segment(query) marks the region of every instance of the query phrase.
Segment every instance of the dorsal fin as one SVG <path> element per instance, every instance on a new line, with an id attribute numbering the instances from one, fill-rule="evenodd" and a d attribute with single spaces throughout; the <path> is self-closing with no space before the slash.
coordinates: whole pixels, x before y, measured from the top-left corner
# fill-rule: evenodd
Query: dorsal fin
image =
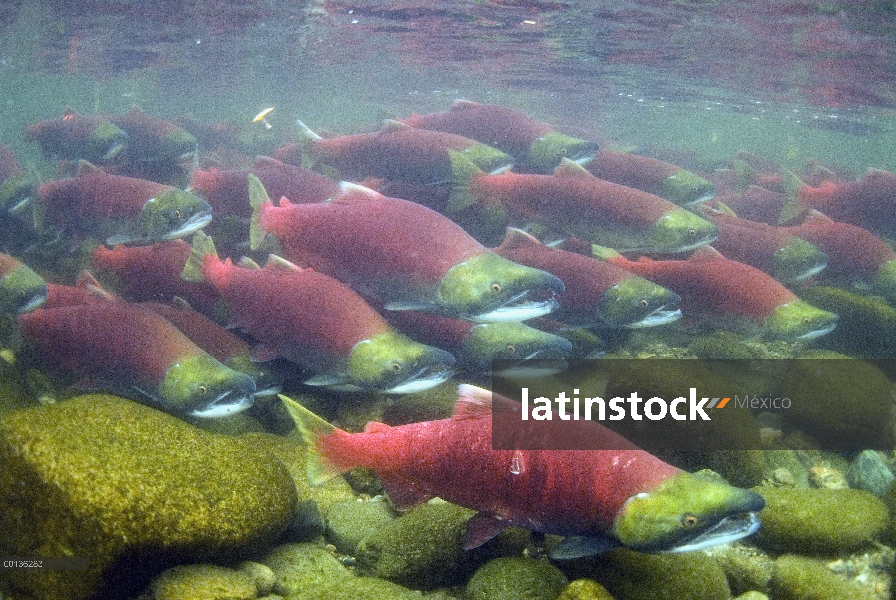
<path id="1" fill-rule="evenodd" d="M 410 126 L 394 119 L 385 119 L 380 130 L 380 133 L 390 133 L 412 128 Z"/>
<path id="2" fill-rule="evenodd" d="M 285 270 L 295 272 L 300 272 L 303 270 L 293 263 L 275 254 L 269 254 L 268 259 L 265 265 L 265 268 Z"/>
<path id="3" fill-rule="evenodd" d="M 537 238 L 526 232 L 518 228 L 508 227 L 505 237 L 498 249 L 499 250 L 508 250 L 543 245 Z"/>
<path id="4" fill-rule="evenodd" d="M 75 108 L 69 105 L 65 105 L 62 115 L 64 119 L 64 117 L 69 117 L 76 116 L 79 114 Z"/>
<path id="5" fill-rule="evenodd" d="M 492 392 L 469 384 L 461 384 L 458 388 L 458 399 L 456 403 L 452 419 L 475 419 L 487 417 L 491 415 L 492 402 Z"/>
<path id="6" fill-rule="evenodd" d="M 184 298 L 180 296 L 174 296 L 171 301 L 171 305 L 177 308 L 184 309 L 194 310 L 191 304 Z"/>
<path id="7" fill-rule="evenodd" d="M 375 421 L 370 421 L 372 422 L 368 422 L 364 429 L 364 433 L 382 433 L 391 429 L 391 426 L 384 423 Z"/>
<path id="8" fill-rule="evenodd" d="M 724 259 L 724 256 L 716 250 L 710 246 L 703 246 L 694 251 L 688 260 L 701 261 L 707 261 Z"/>
<path id="9" fill-rule="evenodd" d="M 101 168 L 93 164 L 88 161 L 82 159 L 78 162 L 77 175 L 79 176 L 85 173 L 98 172 L 103 172 Z"/>
<path id="10" fill-rule="evenodd" d="M 99 299 L 113 301 L 117 298 L 114 294 L 105 289 L 97 279 L 88 270 L 84 270 L 80 273 L 75 285 L 90 293 L 90 295 Z"/>
<path id="11" fill-rule="evenodd" d="M 261 266 L 254 260 L 244 255 L 237 263 L 239 267 L 255 270 L 260 270 Z"/>
<path id="12" fill-rule="evenodd" d="M 554 171 L 554 176 L 561 177 L 567 176 L 584 177 L 594 177 L 586 169 L 579 164 L 567 158 L 563 158 Z"/>
<path id="13" fill-rule="evenodd" d="M 464 110 L 477 107 L 482 106 L 480 103 L 464 99 L 455 99 L 452 103 L 449 110 Z"/>
<path id="14" fill-rule="evenodd" d="M 800 225 L 813 224 L 829 224 L 835 221 L 823 213 L 814 209 L 810 209 L 805 213 L 804 217 L 800 223 Z"/>
<path id="15" fill-rule="evenodd" d="M 723 202 L 717 202 L 714 208 L 710 209 L 716 212 L 716 214 L 731 216 L 736 217 L 736 213 L 726 204 Z"/>

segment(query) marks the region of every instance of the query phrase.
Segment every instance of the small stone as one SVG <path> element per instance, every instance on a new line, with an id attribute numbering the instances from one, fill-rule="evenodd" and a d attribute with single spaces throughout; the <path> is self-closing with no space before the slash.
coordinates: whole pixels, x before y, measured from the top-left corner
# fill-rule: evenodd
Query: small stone
<path id="1" fill-rule="evenodd" d="M 351 499 L 335 503 L 328 509 L 326 537 L 342 552 L 351 555 L 356 554 L 358 546 L 363 539 L 378 530 L 384 529 L 397 518 L 387 501 L 381 495 L 368 500 L 358 499 Z"/>
<path id="2" fill-rule="evenodd" d="M 846 476 L 847 480 L 851 487 L 868 491 L 879 497 L 884 495 L 894 479 L 894 475 L 879 452 L 871 450 L 863 450 L 855 459 L 850 466 Z"/>
<path id="3" fill-rule="evenodd" d="M 238 569 L 250 576 L 255 583 L 259 595 L 263 596 L 272 592 L 276 584 L 277 580 L 276 575 L 271 568 L 264 564 L 252 561 L 245 561 L 239 565 Z"/>

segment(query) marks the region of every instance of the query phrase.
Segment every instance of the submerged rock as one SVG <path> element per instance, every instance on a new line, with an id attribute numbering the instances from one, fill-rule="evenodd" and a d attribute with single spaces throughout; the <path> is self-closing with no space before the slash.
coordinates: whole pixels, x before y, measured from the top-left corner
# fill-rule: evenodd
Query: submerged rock
<path id="1" fill-rule="evenodd" d="M 771 583 L 772 589 L 772 597 L 778 600 L 806 600 L 810 599 L 837 600 L 871 600 L 875 597 L 869 590 L 854 582 L 846 580 L 832 572 L 820 562 L 808 558 L 791 555 L 784 555 L 775 560 L 775 572 Z"/>
<path id="2" fill-rule="evenodd" d="M 254 580 L 248 573 L 210 564 L 193 564 L 178 566 L 167 570 L 154 579 L 150 587 L 152 600 L 253 600 L 257 597 L 258 589 Z"/>
<path id="3" fill-rule="evenodd" d="M 479 568 L 467 584 L 467 597 L 471 600 L 490 600 L 501 598 L 524 600 L 554 600 L 563 592 L 569 582 L 562 571 L 545 561 L 522 557 L 501 557 L 490 561 Z"/>
<path id="4" fill-rule="evenodd" d="M 107 584 L 126 588 L 143 583 L 152 573 L 146 571 L 188 560 L 269 545 L 290 522 L 297 499 L 296 486 L 287 469 L 277 460 L 234 437 L 209 434 L 171 416 L 135 402 L 100 394 L 77 397 L 57 404 L 18 411 L 0 419 L 0 554 L 7 556 L 74 556 L 90 558 L 90 570 L 45 572 L 7 571 L 9 584 L 41 600 L 85 598 Z"/>
<path id="5" fill-rule="evenodd" d="M 806 554 L 826 554 L 854 548 L 873 539 L 883 532 L 889 519 L 887 508 L 882 501 L 869 492 L 852 489 L 781 488 L 760 487 L 752 489 L 766 498 L 766 506 L 759 515 L 763 526 L 753 538 L 758 544 L 775 550 Z"/>

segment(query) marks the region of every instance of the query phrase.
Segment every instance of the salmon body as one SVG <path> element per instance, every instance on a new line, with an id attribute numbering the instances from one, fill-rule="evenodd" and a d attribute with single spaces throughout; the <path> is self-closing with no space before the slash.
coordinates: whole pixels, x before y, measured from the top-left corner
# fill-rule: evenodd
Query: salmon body
<path id="1" fill-rule="evenodd" d="M 361 297 L 342 283 L 322 273 L 309 269 L 301 269 L 280 259 L 271 260 L 264 268 L 235 266 L 230 260 L 219 261 L 209 237 L 197 233 L 192 254 L 185 268 L 185 277 L 192 278 L 203 277 L 226 299 L 230 308 L 232 324 L 243 329 L 264 345 L 258 351 L 259 356 L 281 356 L 313 372 L 317 377 L 305 382 L 320 385 L 343 385 L 402 393 L 432 387 L 450 377 L 454 359 L 449 353 L 414 342 L 398 333 Z"/>
<path id="2" fill-rule="evenodd" d="M 367 188 L 346 184 L 343 193 L 329 202 L 296 205 L 282 199 L 279 206 L 273 206 L 259 182 L 253 203 L 252 247 L 259 248 L 268 234 L 278 239 L 286 259 L 330 275 L 383 303 L 388 310 L 417 310 L 472 320 L 522 320 L 544 314 L 555 308 L 553 298 L 531 303 L 527 297 L 534 291 L 560 292 L 564 286 L 559 279 L 545 272 L 516 264 L 489 251 L 448 218 L 428 208 L 408 201 L 386 197 Z"/>
<path id="3" fill-rule="evenodd" d="M 301 406 L 281 396 L 311 450 L 307 473 L 314 484 L 330 476 L 361 465 L 373 469 L 380 477 L 392 501 L 404 508 L 435 496 L 480 512 L 468 523 L 466 548 L 479 546 L 510 524 L 541 532 L 586 538 L 590 543 L 569 544 L 558 552 L 566 559 L 620 544 L 646 551 L 686 549 L 722 542 L 712 530 L 721 523 L 732 527 L 726 540 L 747 535 L 759 527 L 754 514 L 764 503 L 759 495 L 721 483 L 705 481 L 679 470 L 637 447 L 595 422 L 583 422 L 595 444 L 605 441 L 612 450 L 492 450 L 492 411 L 494 403 L 506 416 L 519 418 L 519 405 L 474 386 L 461 385 L 454 416 L 448 419 L 391 427 L 381 423 L 370 423 L 363 433 L 350 434 L 326 424 Z"/>
<path id="4" fill-rule="evenodd" d="M 519 230 L 510 229 L 503 243 L 495 250 L 501 255 L 516 262 L 552 273 L 564 281 L 565 291 L 557 295 L 559 306 L 553 317 L 569 324 L 611 327 L 645 327 L 665 324 L 679 319 L 682 313 L 677 307 L 680 299 L 675 293 L 613 265 L 581 254 L 553 248 L 542 244 L 534 237 Z"/>
<path id="5" fill-rule="evenodd" d="M 710 222 L 664 199 L 642 191 L 598 179 L 573 162 L 565 159 L 552 175 L 506 173 L 498 175 L 488 175 L 474 168 L 460 157 L 453 154 L 454 170 L 448 212 L 455 212 L 474 205 L 499 205 L 512 225 L 522 225 L 531 221 L 547 226 L 561 234 L 574 236 L 622 251 L 640 251 L 662 253 L 682 252 L 708 244 L 716 238 L 717 230 Z"/>
<path id="6" fill-rule="evenodd" d="M 513 157 L 517 167 L 524 171 L 548 173 L 558 165 L 563 157 L 578 162 L 588 161 L 599 147 L 596 143 L 561 134 L 550 125 L 539 121 L 517 110 L 497 105 L 477 103 L 465 100 L 456 100 L 448 111 L 423 115 L 415 114 L 399 121 L 415 127 L 455 134 L 476 140 L 505 152 Z"/>
<path id="7" fill-rule="evenodd" d="M 142 400 L 148 398 L 169 410 L 201 417 L 218 417 L 243 410 L 251 405 L 256 386 L 250 377 L 225 366 L 202 350 L 165 319 L 152 312 L 121 300 L 109 300 L 49 309 L 40 309 L 18 317 L 22 336 L 35 344 L 53 364 L 72 370 L 88 382 L 93 381 Z"/>
<path id="8" fill-rule="evenodd" d="M 68 109 L 61 117 L 42 121 L 29 126 L 26 130 L 26 137 L 39 143 L 44 155 L 76 160 L 83 159 L 95 164 L 103 164 L 111 162 L 120 154 L 128 140 L 128 134 L 104 116 L 85 116 Z"/>
<path id="9" fill-rule="evenodd" d="M 837 315 L 814 307 L 798 299 L 796 295 L 767 274 L 754 267 L 727 259 L 711 248 L 700 249 L 687 260 L 652 260 L 645 258 L 635 261 L 628 260 L 612 250 L 594 246 L 595 255 L 672 290 L 680 296 L 683 314 L 739 326 L 755 324 L 763 334 L 770 338 L 791 340 L 798 339 L 812 339 L 832 331 L 836 325 Z"/>

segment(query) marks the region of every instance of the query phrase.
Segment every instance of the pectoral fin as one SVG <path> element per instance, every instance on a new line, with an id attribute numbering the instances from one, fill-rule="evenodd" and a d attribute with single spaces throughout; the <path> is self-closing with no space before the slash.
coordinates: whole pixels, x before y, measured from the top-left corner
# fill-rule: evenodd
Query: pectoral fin
<path id="1" fill-rule="evenodd" d="M 621 546 L 617 540 L 609 537 L 590 537 L 568 536 L 549 552 L 549 557 L 553 560 L 568 560 L 595 555 L 608 551 Z"/>

